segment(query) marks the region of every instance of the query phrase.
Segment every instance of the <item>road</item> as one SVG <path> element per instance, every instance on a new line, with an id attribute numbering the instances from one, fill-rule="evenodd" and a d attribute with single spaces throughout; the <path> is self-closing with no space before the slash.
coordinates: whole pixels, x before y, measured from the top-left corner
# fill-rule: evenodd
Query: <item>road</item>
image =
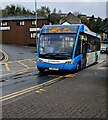
<path id="1" fill-rule="evenodd" d="M 91 117 L 98 118 L 105 118 L 106 116 L 106 78 L 108 77 L 106 72 L 107 68 L 106 62 L 108 61 L 108 57 L 106 54 L 102 54 L 100 62 L 83 70 L 76 74 L 75 74 L 68 72 L 49 71 L 42 74 L 39 73 L 35 65 L 36 64 L 35 57 L 34 59 L 35 54 L 31 52 L 29 52 L 35 48 L 31 48 L 28 50 L 23 48 L 23 52 L 27 50 L 32 57 L 31 58 L 25 57 L 24 59 L 21 55 L 16 59 L 10 58 L 8 62 L 4 64 L 2 64 L 2 85 L 0 89 L 2 89 L 2 96 L 1 98 L 3 107 L 2 109 L 4 118 L 17 118 L 15 117 L 22 118 L 31 118 L 29 117 L 36 118 L 41 118 L 39 117 L 46 118 L 65 118 L 63 117 L 70 118 L 68 117 L 75 118 L 88 118 L 93 118 Z M 18 52 L 20 50 L 16 50 L 13 54 Z M 11 48 L 12 50 L 12 45 Z"/>
<path id="2" fill-rule="evenodd" d="M 28 46 L 30 47 L 26 46 L 22 46 L 14 45 L 7 44 L 3 44 L 1 45 L 0 43 L 0 48 L 2 48 L 2 52 L 3 51 L 7 53 L 9 57 L 9 61 L 14 61 L 23 59 L 22 60 L 24 59 L 35 58 L 36 49 L 37 48 L 33 47 Z"/>
<path id="3" fill-rule="evenodd" d="M 3 88 L 3 91 L 9 86 L 12 88 L 13 85 L 17 90 L 17 92 L 12 92 L 12 94 L 8 93 L 9 94 L 3 96 L 2 101 L 2 112 L 3 118 L 105 118 L 106 116 L 106 77 L 108 77 L 108 74 L 106 74 L 106 63 L 102 62 L 104 63 L 97 64 L 87 68 L 83 70 L 76 74 L 67 74 L 63 76 L 59 74 L 52 72 L 47 73 L 43 75 L 39 75 L 39 74 L 35 75 L 35 77 L 32 76 L 28 78 L 28 77 L 23 78 L 23 80 L 19 78 L 19 81 L 17 78 L 18 81 L 17 84 L 12 84 L 10 81 L 10 85 L 8 83 L 7 87 Z M 36 85 L 37 81 L 37 80 L 42 82 L 44 80 L 48 81 L 38 85 Z M 26 83 L 25 81 L 27 81 L 33 87 L 27 86 L 24 88 Z M 24 89 L 19 91 L 18 87 L 22 87 Z"/>

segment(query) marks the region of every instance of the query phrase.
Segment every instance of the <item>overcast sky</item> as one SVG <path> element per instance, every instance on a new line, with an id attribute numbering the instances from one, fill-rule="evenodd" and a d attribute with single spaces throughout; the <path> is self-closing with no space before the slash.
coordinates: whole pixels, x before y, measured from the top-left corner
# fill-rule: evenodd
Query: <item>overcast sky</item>
<path id="1" fill-rule="evenodd" d="M 87 15 L 91 16 L 92 15 L 96 16 L 94 17 L 98 17 L 98 16 L 104 19 L 105 17 L 106 19 L 106 3 L 108 0 L 18 0 L 20 2 L 16 2 L 16 0 L 5 0 L 5 3 L 4 0 L 0 0 L 1 2 L 1 3 L 0 7 L 3 8 L 7 5 L 13 4 L 18 5 L 20 5 L 26 7 L 26 8 L 31 10 L 34 11 L 35 9 L 35 1 L 37 2 L 37 8 L 40 8 L 42 6 L 46 6 L 50 8 L 50 10 L 53 10 L 55 8 L 58 10 L 56 11 L 60 10 L 64 13 L 73 12 L 71 13 L 76 12 L 77 12 Z"/>

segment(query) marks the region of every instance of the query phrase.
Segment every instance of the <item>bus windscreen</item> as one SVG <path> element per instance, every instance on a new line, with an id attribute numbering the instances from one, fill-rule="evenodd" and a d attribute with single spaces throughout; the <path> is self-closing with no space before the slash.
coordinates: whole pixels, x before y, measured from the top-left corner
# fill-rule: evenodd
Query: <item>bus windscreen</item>
<path id="1" fill-rule="evenodd" d="M 40 57 L 42 58 L 46 58 L 59 59 L 69 59 L 69 58 L 71 59 L 73 48 L 76 36 L 76 34 L 58 34 L 54 33 L 56 34 L 41 34 L 40 39 L 40 48 L 39 46 L 40 50 L 39 48 Z"/>

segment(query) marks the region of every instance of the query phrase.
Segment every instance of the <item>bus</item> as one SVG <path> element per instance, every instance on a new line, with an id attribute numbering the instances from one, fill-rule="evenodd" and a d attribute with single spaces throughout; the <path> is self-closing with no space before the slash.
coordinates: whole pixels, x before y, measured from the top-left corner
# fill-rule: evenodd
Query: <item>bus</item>
<path id="1" fill-rule="evenodd" d="M 37 47 L 37 51 L 36 60 L 37 68 L 40 72 L 44 72 L 46 70 L 65 70 L 78 71 L 98 61 L 100 57 L 100 47 L 101 43 L 100 39 L 100 35 L 93 32 L 85 25 L 83 24 L 72 24 L 66 25 L 61 24 L 63 25 L 45 25 L 41 28 L 40 33 L 38 37 Z"/>

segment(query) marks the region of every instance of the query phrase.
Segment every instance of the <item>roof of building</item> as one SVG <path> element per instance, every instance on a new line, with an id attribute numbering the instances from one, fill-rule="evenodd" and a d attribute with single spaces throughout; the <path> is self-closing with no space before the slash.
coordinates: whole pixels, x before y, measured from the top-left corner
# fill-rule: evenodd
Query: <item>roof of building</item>
<path id="1" fill-rule="evenodd" d="M 9 21 L 12 20 L 10 21 L 14 20 L 12 21 L 21 20 L 35 20 L 36 18 L 36 16 L 32 15 L 29 15 L 25 16 L 9 16 L 0 18 L 0 21 Z M 37 19 L 49 19 L 46 17 L 37 17 Z"/>
<path id="2" fill-rule="evenodd" d="M 105 24 L 99 29 L 105 32 L 106 33 L 108 33 L 108 18 L 106 18 L 106 21 Z"/>
<path id="3" fill-rule="evenodd" d="M 81 21 L 78 17 L 73 14 L 69 12 L 66 17 L 65 17 L 60 20 L 60 24 L 64 24 L 62 23 L 67 22 L 71 24 L 74 23 L 72 24 L 81 23 Z"/>

